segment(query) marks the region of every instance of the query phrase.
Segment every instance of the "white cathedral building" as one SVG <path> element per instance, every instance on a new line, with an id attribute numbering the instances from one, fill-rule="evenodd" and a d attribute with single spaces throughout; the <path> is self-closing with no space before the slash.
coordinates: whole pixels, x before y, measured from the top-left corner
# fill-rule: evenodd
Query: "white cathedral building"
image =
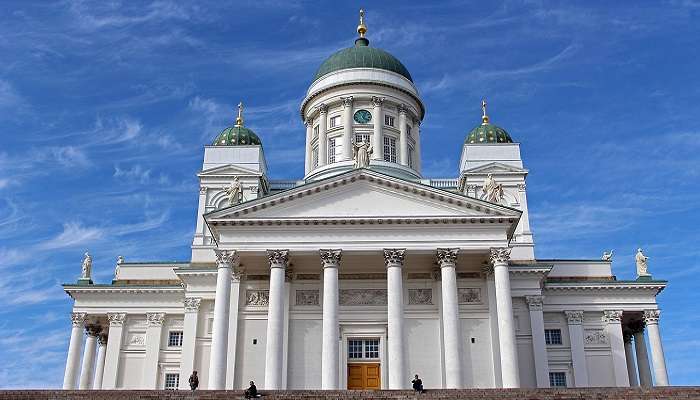
<path id="1" fill-rule="evenodd" d="M 306 128 L 305 175 L 296 180 L 270 180 L 261 138 L 245 126 L 240 105 L 236 124 L 223 130 L 204 150 L 191 260 L 180 262 L 128 262 L 119 256 L 113 281 L 107 284 L 92 283 L 90 255 L 86 255 L 80 280 L 63 286 L 73 301 L 72 328 L 63 385 L 64 389 L 188 389 L 188 376 L 198 370 L 201 389 L 242 389 L 252 380 L 263 389 L 409 389 L 414 374 L 419 374 L 427 388 L 477 388 L 625 386 L 668 385 L 656 297 L 667 284 L 646 272 L 646 258 L 640 250 L 637 257 L 638 280 L 622 281 L 612 275 L 610 252 L 597 260 L 536 259 L 528 214 L 525 168 L 518 143 L 503 129 L 489 122 L 484 101 L 482 121 L 466 136 L 454 177 L 437 179 L 422 177 L 421 137 L 438 134 L 420 129 L 426 110 L 408 69 L 395 57 L 369 44 L 362 17 L 354 45 L 330 56 L 318 70 L 300 106 L 300 118 Z"/>

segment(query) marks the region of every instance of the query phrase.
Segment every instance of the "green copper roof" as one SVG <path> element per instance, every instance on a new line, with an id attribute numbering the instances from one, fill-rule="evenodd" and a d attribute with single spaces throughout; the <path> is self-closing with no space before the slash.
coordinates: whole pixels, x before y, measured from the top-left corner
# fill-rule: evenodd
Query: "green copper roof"
<path id="1" fill-rule="evenodd" d="M 323 76 L 332 72 L 344 69 L 357 68 L 372 68 L 381 69 L 397 73 L 403 76 L 413 83 L 412 78 L 407 69 L 397 58 L 385 51 L 374 47 L 369 47 L 369 41 L 365 38 L 358 38 L 355 42 L 355 46 L 341 50 L 335 53 L 323 62 L 315 74 L 314 81 Z"/>
<path id="2" fill-rule="evenodd" d="M 260 138 L 251 130 L 242 126 L 233 126 L 225 129 L 220 133 L 212 144 L 215 146 L 227 146 L 250 145 L 262 145 Z"/>
<path id="3" fill-rule="evenodd" d="M 508 133 L 503 128 L 487 123 L 486 124 L 482 124 L 476 127 L 471 131 L 469 133 L 464 143 L 472 144 L 487 143 L 513 143 L 513 141 Z"/>

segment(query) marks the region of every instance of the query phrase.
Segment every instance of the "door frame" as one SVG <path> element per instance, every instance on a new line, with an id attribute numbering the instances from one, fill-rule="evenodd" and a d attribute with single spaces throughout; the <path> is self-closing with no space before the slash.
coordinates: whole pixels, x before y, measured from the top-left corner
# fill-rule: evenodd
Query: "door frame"
<path id="1" fill-rule="evenodd" d="M 340 364 L 339 369 L 340 375 L 339 379 L 340 387 L 347 391 L 348 362 L 348 339 L 368 339 L 379 338 L 379 360 L 366 361 L 380 364 L 380 389 L 387 389 L 388 375 L 388 366 L 386 360 L 387 324 L 364 324 L 342 323 L 340 329 L 340 355 L 339 360 Z"/>

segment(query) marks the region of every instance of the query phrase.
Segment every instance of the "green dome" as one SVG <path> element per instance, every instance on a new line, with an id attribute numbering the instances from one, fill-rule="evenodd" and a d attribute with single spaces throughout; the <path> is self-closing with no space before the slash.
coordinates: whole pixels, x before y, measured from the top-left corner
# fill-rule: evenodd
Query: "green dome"
<path id="1" fill-rule="evenodd" d="M 335 53 L 323 62 L 315 74 L 314 81 L 325 75 L 338 70 L 354 68 L 372 68 L 381 69 L 393 72 L 403 76 L 413 83 L 412 78 L 407 69 L 397 58 L 385 51 L 374 47 L 369 47 L 369 41 L 365 38 L 358 38 L 355 42 L 355 46 L 341 50 Z"/>
<path id="2" fill-rule="evenodd" d="M 251 145 L 262 145 L 260 138 L 251 130 L 242 126 L 233 126 L 225 129 L 220 133 L 212 144 L 215 146 L 228 146 Z"/>
<path id="3" fill-rule="evenodd" d="M 495 125 L 489 123 L 485 123 L 476 127 L 470 131 L 464 143 L 472 144 L 489 143 L 513 143 L 513 141 L 508 133 L 503 129 Z"/>

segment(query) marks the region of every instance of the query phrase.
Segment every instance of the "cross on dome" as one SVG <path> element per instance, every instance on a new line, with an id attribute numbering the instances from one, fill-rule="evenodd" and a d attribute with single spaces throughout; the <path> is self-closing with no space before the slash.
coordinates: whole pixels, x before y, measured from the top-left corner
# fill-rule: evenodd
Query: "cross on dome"
<path id="1" fill-rule="evenodd" d="M 487 125 L 489 122 L 489 118 L 486 112 L 487 107 L 487 103 L 485 99 L 482 99 L 481 105 L 482 111 L 482 125 Z"/>
<path id="2" fill-rule="evenodd" d="M 364 23 L 364 9 L 360 9 L 360 18 L 358 28 L 357 26 L 357 31 L 360 37 L 360 38 L 364 38 L 367 31 L 367 27 Z"/>
<path id="3" fill-rule="evenodd" d="M 241 102 L 239 102 L 238 107 L 238 116 L 237 114 L 236 122 L 234 126 L 238 127 L 243 126 L 243 114 L 242 116 L 243 110 L 243 103 Z"/>

